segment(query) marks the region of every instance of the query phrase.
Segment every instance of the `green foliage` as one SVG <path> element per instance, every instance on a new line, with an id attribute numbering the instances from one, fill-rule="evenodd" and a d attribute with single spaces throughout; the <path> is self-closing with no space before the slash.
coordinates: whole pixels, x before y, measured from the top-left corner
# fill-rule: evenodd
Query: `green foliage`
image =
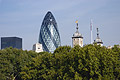
<path id="1" fill-rule="evenodd" d="M 5 48 L 7 49 L 0 50 L 0 72 L 1 74 L 0 75 L 3 80 L 10 79 L 8 80 L 12 80 L 16 78 L 17 79 L 21 79 L 20 73 L 18 72 L 21 72 L 21 68 L 26 65 L 26 63 L 30 62 L 32 59 L 30 58 L 35 57 L 37 56 L 35 52 L 29 51 L 30 52 L 21 50 L 10 48 Z"/>
<path id="2" fill-rule="evenodd" d="M 112 49 L 107 49 L 106 47 L 102 47 L 98 45 L 94 44 L 96 45 L 87 45 L 81 48 L 80 46 L 76 46 L 73 48 L 72 48 L 69 46 L 62 46 L 58 48 L 52 53 L 44 52 L 38 53 L 31 51 L 25 51 L 11 48 L 7 48 L 2 50 L 0 50 L 0 79 L 3 80 L 9 79 L 10 80 L 15 80 L 13 79 L 22 80 L 120 80 L 120 50 L 119 45 L 115 45 Z"/>

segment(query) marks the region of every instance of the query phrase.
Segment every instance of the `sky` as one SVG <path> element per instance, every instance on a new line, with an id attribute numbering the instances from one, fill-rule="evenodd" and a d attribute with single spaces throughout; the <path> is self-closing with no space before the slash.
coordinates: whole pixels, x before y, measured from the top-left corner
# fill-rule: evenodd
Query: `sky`
<path id="1" fill-rule="evenodd" d="M 105 46 L 112 46 L 116 44 L 120 44 L 120 0 L 0 0 L 0 37 L 19 37 L 23 39 L 23 50 L 31 50 L 33 45 L 34 44 L 38 42 L 39 34 L 42 22 L 45 16 L 48 11 L 51 11 L 57 22 L 58 27 L 60 35 L 61 41 L 61 45 L 63 46 L 67 45 L 72 46 L 72 37 L 76 30 L 76 25 L 75 21 L 78 20 L 79 28 L 79 32 L 82 34 L 83 38 L 83 44 L 90 44 L 90 21 L 92 18 L 93 32 L 93 40 L 97 39 L 96 38 L 96 28 L 99 28 L 100 38 L 102 39 L 104 47 Z M 0 44 L 1 46 L 1 42 Z"/>

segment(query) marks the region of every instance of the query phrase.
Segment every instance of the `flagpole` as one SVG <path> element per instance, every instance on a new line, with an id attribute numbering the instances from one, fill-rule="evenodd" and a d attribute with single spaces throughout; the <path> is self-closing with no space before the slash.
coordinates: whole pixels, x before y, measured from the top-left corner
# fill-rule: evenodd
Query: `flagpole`
<path id="1" fill-rule="evenodd" d="M 92 36 L 93 38 L 92 31 L 92 18 L 90 21 L 90 28 L 91 38 L 90 36 L 91 40 L 91 45 L 93 43 Z"/>

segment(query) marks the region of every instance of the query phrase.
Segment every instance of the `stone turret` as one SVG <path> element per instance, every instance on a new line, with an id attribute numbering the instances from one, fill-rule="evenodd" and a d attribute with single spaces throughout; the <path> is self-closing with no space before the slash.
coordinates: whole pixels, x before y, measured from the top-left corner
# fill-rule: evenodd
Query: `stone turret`
<path id="1" fill-rule="evenodd" d="M 73 47 L 77 45 L 81 46 L 82 48 L 83 46 L 83 39 L 82 34 L 79 33 L 78 28 L 78 21 L 76 21 L 77 27 L 76 26 L 76 31 L 73 35 L 72 40 L 72 45 Z"/>
<path id="2" fill-rule="evenodd" d="M 97 37 L 94 41 L 94 45 L 96 42 L 98 46 L 99 45 L 103 46 L 103 43 L 99 36 L 99 31 L 97 27 Z"/>

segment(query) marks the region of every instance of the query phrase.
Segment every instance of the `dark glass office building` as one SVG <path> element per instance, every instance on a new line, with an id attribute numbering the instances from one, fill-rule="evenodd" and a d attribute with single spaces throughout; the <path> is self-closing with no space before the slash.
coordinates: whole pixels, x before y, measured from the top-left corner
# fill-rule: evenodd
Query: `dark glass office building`
<path id="1" fill-rule="evenodd" d="M 55 52 L 53 51 L 61 45 L 60 38 L 60 34 L 59 33 L 57 24 L 55 19 L 51 12 L 47 12 L 47 14 L 45 16 L 41 26 L 39 37 L 39 43 L 41 43 L 43 47 L 43 50 L 49 52 Z"/>
<path id="2" fill-rule="evenodd" d="M 8 48 L 6 47 L 11 47 L 19 49 L 22 49 L 22 38 L 14 37 L 1 37 L 1 49 Z"/>

